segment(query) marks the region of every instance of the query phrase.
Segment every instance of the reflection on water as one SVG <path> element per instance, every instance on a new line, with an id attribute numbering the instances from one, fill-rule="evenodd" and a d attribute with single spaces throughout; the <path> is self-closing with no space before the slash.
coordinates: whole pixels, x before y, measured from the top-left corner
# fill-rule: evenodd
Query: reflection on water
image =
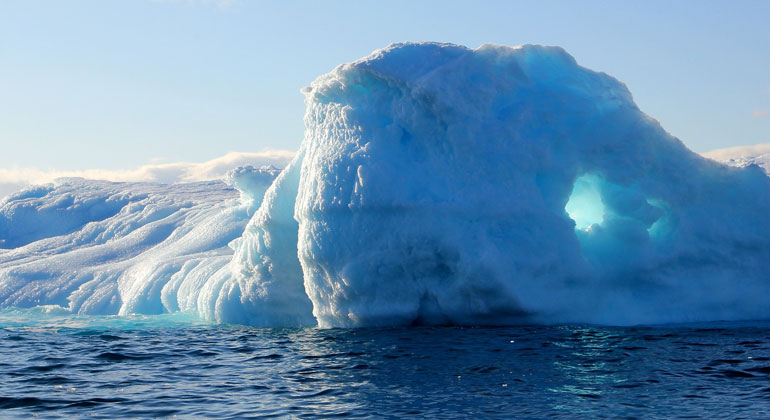
<path id="1" fill-rule="evenodd" d="M 661 328 L 616 328 L 579 326 L 484 328 L 334 329 L 265 329 L 201 324 L 182 316 L 120 318 L 6 314 L 0 315 L 0 371 L 5 379 L 0 385 L 0 417 L 135 417 L 199 417 L 294 416 L 302 418 L 366 417 L 507 418 L 767 418 L 770 414 L 770 332 L 764 324 L 730 324 Z"/>

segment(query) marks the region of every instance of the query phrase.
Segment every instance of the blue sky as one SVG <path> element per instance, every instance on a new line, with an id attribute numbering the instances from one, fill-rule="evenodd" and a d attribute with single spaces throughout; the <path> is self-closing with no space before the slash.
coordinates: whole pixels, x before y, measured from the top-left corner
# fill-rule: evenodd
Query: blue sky
<path id="1" fill-rule="evenodd" d="M 299 89 L 340 63 L 352 61 L 394 41 L 423 40 L 450 42 L 476 47 L 487 42 L 512 45 L 534 43 L 563 46 L 584 66 L 611 74 L 627 84 L 640 107 L 695 151 L 770 141 L 770 1 L 719 2 L 697 1 L 565 1 L 335 1 L 331 2 L 163 0 L 59 1 L 1 0 L 0 9 L 0 168 L 33 168 L 65 170 L 134 168 L 151 162 L 206 161 L 231 151 L 256 152 L 268 149 L 296 149 L 302 139 L 304 104 Z"/>

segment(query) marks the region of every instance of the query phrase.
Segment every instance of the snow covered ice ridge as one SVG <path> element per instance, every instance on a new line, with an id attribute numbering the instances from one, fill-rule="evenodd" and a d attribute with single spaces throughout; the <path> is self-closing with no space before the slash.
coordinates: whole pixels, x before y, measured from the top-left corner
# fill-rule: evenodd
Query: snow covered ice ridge
<path id="1" fill-rule="evenodd" d="M 196 309 L 201 287 L 212 273 L 229 262 L 233 253 L 227 244 L 239 238 L 250 217 L 259 206 L 264 192 L 278 172 L 275 168 L 242 167 L 228 173 L 226 182 L 241 189 L 241 193 L 220 181 L 168 185 L 149 183 L 117 183 L 76 178 L 60 179 L 56 183 L 31 187 L 5 198 L 0 204 L 0 293 L 1 306 L 29 307 L 41 305 L 58 306 L 75 313 L 96 314 L 152 314 Z"/>
<path id="2" fill-rule="evenodd" d="M 246 191 L 247 200 L 235 201 L 235 193 L 219 184 L 150 187 L 70 181 L 55 187 L 31 188 L 6 200 L 0 209 L 0 236 L 10 250 L 0 251 L 0 301 L 3 305 L 24 306 L 54 304 L 82 313 L 152 313 L 193 309 L 206 319 L 266 326 L 302 325 L 349 326 L 428 324 L 485 324 L 585 322 L 615 325 L 770 318 L 770 275 L 765 265 L 770 258 L 770 178 L 758 166 L 730 167 L 695 154 L 638 109 L 626 87 L 612 77 L 583 68 L 561 48 L 530 45 L 515 47 L 485 45 L 476 49 L 437 43 L 394 44 L 356 62 L 341 65 L 306 88 L 305 138 L 294 160 L 267 186 L 270 177 L 252 183 L 248 177 L 231 184 Z"/>
<path id="3" fill-rule="evenodd" d="M 770 174 L 770 144 L 765 143 L 752 146 L 742 146 L 713 150 L 703 154 L 704 156 L 726 164 L 731 166 L 744 167 L 752 165 L 756 165 L 760 167 Z"/>

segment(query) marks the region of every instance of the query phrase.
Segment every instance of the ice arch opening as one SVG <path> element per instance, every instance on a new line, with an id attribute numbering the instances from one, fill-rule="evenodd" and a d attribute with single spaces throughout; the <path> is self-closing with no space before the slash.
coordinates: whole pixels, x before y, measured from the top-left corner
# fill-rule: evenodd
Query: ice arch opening
<path id="1" fill-rule="evenodd" d="M 648 234 L 660 237 L 665 234 L 665 225 L 664 220 L 666 204 L 664 200 L 649 198 L 641 191 L 633 186 L 623 186 L 608 181 L 598 174 L 588 173 L 582 175 L 575 179 L 565 210 L 574 223 L 579 238 L 584 238 L 583 234 L 597 231 L 608 225 L 629 224 L 637 224 L 646 230 Z"/>
<path id="2" fill-rule="evenodd" d="M 597 278 L 601 281 L 615 282 L 637 269 L 635 265 L 642 264 L 665 245 L 666 232 L 670 231 L 671 225 L 665 219 L 665 200 L 648 198 L 648 193 L 639 182 L 624 184 L 609 181 L 604 174 L 594 173 L 585 173 L 575 179 L 569 199 L 564 210 L 574 223 L 574 231 L 579 244 L 579 251 L 588 268 L 588 276 Z"/>
<path id="3" fill-rule="evenodd" d="M 565 209 L 570 218 L 574 221 L 576 230 L 585 230 L 595 224 L 600 224 L 604 217 L 605 209 L 598 184 L 600 181 L 598 175 L 586 174 L 577 178 L 574 183 L 572 192 L 566 205 Z"/>

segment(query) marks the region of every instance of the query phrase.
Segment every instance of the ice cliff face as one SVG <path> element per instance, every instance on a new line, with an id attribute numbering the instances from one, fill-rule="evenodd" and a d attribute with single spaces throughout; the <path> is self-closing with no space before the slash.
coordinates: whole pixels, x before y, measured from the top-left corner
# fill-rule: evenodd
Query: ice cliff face
<path id="1" fill-rule="evenodd" d="M 563 49 L 528 45 L 516 48 L 488 45 L 473 50 L 453 45 L 400 43 L 320 77 L 305 91 L 307 99 L 305 150 L 296 208 L 299 231 L 298 249 L 307 291 L 320 325 L 337 326 L 430 323 L 591 322 L 610 323 L 658 322 L 770 317 L 770 277 L 764 263 L 770 256 L 770 179 L 758 168 L 730 169 L 694 154 L 637 108 L 625 86 L 608 75 L 581 68 Z M 577 227 L 568 210 L 583 222 Z"/>
<path id="2" fill-rule="evenodd" d="M 57 304 L 79 312 L 118 313 L 196 310 L 206 319 L 269 326 L 296 325 L 346 326 L 428 324 L 486 324 L 580 322 L 623 324 L 769 318 L 770 278 L 765 264 L 770 258 L 770 180 L 759 167 L 732 168 L 694 154 L 637 108 L 625 86 L 610 76 L 585 69 L 560 48 L 529 45 L 513 48 L 488 44 L 474 50 L 446 43 L 396 44 L 318 78 L 306 91 L 306 134 L 296 158 L 267 188 L 273 175 L 246 174 L 230 182 L 245 194 L 238 202 L 232 190 L 213 191 L 199 186 L 172 187 L 167 194 L 140 196 L 138 189 L 76 196 L 97 186 L 50 187 L 29 189 L 5 202 L 0 209 L 0 237 L 11 250 L 0 252 L 0 301 L 5 305 Z M 133 204 L 144 201 L 161 210 L 158 227 L 130 229 L 132 220 L 152 220 Z M 205 200 L 186 202 L 187 188 L 208 190 Z"/>

